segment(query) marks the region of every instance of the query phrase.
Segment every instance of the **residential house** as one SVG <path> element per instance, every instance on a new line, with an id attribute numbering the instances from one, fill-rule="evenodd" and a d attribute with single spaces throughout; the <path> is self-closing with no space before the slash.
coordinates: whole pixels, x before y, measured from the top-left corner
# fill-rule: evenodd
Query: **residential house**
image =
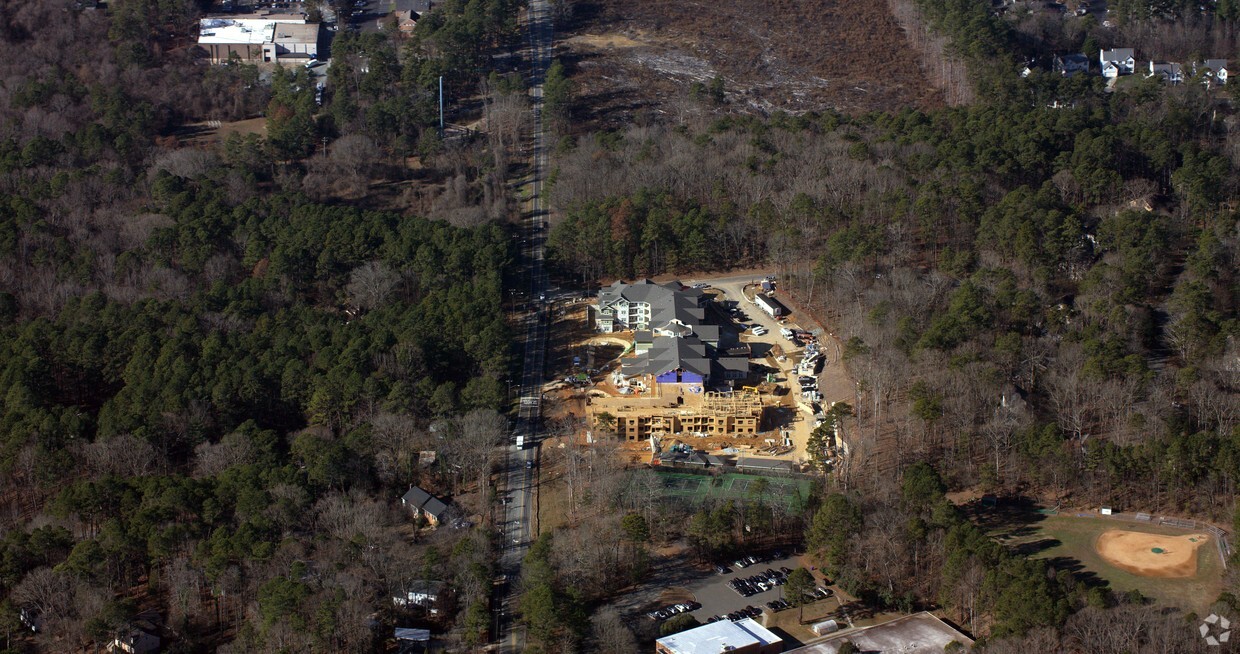
<path id="1" fill-rule="evenodd" d="M 1109 78 L 1113 78 L 1123 75 L 1133 74 L 1135 70 L 1135 51 L 1131 48 L 1119 48 L 1108 50 L 1100 50 L 1099 58 L 1102 76 Z"/>
<path id="2" fill-rule="evenodd" d="M 1194 75 L 1199 74 L 1203 75 L 1207 84 L 1214 83 L 1221 85 L 1226 85 L 1228 76 L 1227 60 L 1223 59 L 1209 59 L 1199 64 L 1194 64 Z"/>
<path id="3" fill-rule="evenodd" d="M 412 485 L 405 495 L 401 497 L 401 503 L 417 515 L 421 515 L 433 526 L 439 526 L 447 516 L 449 506 L 444 502 L 418 487 Z"/>
<path id="4" fill-rule="evenodd" d="M 1182 82 L 1184 78 L 1182 64 L 1171 62 L 1161 62 L 1149 61 L 1149 77 L 1160 76 L 1164 81 L 1174 84 L 1178 84 Z"/>
<path id="5" fill-rule="evenodd" d="M 286 16 L 272 16 L 259 18 L 204 18 L 200 20 L 200 31 L 198 41 L 199 51 L 213 63 L 222 63 L 233 59 L 247 63 L 305 63 L 318 56 L 319 23 L 306 23 L 304 17 Z"/>
<path id="6" fill-rule="evenodd" d="M 394 5 L 394 16 L 396 17 L 398 29 L 403 33 L 410 34 L 414 31 L 418 20 L 432 9 L 432 0 L 395 0 Z"/>
<path id="7" fill-rule="evenodd" d="M 108 652 L 124 652 L 128 654 L 152 654 L 159 651 L 161 643 L 159 636 L 149 632 L 145 629 L 130 624 L 124 628 L 108 646 Z"/>
<path id="8" fill-rule="evenodd" d="M 410 608 L 419 607 L 426 610 L 429 614 L 434 615 L 438 614 L 438 608 L 442 594 L 446 587 L 445 582 L 426 580 L 415 580 L 406 585 L 403 592 L 393 596 L 393 605 L 402 608 Z"/>
<path id="9" fill-rule="evenodd" d="M 618 281 L 600 291 L 597 303 L 591 306 L 591 318 L 597 330 L 605 333 L 634 330 L 651 330 L 657 333 L 686 334 L 685 327 L 699 324 L 705 320 L 705 308 L 711 299 L 700 289 L 686 289 L 678 282 L 659 284 L 647 279 L 631 284 Z"/>
<path id="10" fill-rule="evenodd" d="M 1053 61 L 1053 71 L 1065 77 L 1070 77 L 1079 73 L 1089 73 L 1089 60 L 1086 55 L 1079 53 L 1073 53 L 1064 55 L 1056 56 Z"/>

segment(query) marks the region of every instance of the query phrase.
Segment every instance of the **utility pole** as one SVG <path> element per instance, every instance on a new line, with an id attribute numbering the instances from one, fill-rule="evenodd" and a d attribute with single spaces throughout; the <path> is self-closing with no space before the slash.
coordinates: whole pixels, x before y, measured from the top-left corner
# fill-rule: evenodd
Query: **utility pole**
<path id="1" fill-rule="evenodd" d="M 438 77 L 439 89 L 439 135 L 442 140 L 444 136 L 444 105 L 443 82 L 443 77 L 442 75 Z"/>

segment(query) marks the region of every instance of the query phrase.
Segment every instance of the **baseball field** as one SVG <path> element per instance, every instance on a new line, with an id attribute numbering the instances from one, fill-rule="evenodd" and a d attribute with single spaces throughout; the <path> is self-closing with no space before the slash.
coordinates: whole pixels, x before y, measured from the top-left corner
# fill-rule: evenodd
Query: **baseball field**
<path id="1" fill-rule="evenodd" d="M 1222 588 L 1223 564 L 1213 536 L 1195 531 L 1142 522 L 1101 517 L 1082 517 L 1075 515 L 1055 515 L 1036 518 L 1028 524 L 1007 528 L 996 533 L 996 537 L 1009 546 L 1035 557 L 1049 560 L 1062 569 L 1070 569 L 1087 583 L 1104 583 L 1116 593 L 1125 593 L 1135 589 L 1154 601 L 1186 610 L 1200 611 L 1206 609 L 1218 596 Z"/>

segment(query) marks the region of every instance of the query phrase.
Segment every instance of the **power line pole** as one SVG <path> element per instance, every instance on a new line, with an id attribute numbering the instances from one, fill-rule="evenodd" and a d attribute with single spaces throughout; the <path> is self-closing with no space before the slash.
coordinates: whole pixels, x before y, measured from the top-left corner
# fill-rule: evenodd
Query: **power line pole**
<path id="1" fill-rule="evenodd" d="M 439 89 L 439 135 L 441 139 L 444 137 L 444 105 L 443 82 L 443 77 L 442 75 L 438 77 Z"/>

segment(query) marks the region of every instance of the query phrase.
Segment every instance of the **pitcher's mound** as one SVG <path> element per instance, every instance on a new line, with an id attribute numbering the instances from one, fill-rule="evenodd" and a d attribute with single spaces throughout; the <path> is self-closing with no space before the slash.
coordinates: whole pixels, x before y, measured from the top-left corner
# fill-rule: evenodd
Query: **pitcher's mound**
<path id="1" fill-rule="evenodd" d="M 1171 536 L 1120 530 L 1107 530 L 1096 539 L 1095 548 L 1102 558 L 1112 565 L 1136 575 L 1161 578 L 1186 578 L 1195 576 L 1197 572 L 1197 549 L 1209 540 L 1209 536 L 1201 534 Z"/>

